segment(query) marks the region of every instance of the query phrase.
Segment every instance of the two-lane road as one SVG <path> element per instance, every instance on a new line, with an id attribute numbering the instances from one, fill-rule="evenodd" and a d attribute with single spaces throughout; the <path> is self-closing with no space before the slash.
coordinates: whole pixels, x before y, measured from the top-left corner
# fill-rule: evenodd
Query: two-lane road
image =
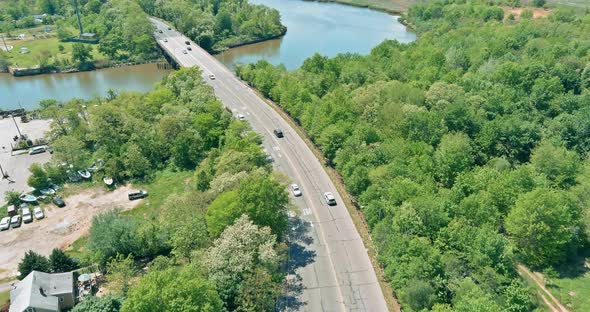
<path id="1" fill-rule="evenodd" d="M 285 174 L 302 189 L 303 196 L 295 197 L 292 201 L 298 210 L 291 215 L 290 252 L 289 266 L 292 274 L 301 279 L 302 287 L 298 287 L 295 283 L 289 287 L 284 304 L 287 310 L 326 311 L 387 311 L 386 303 L 375 273 L 364 245 L 340 196 L 321 164 L 307 145 L 281 116 L 268 105 L 248 86 L 241 81 L 228 69 L 196 44 L 161 21 L 152 19 L 157 28 L 156 37 L 160 46 L 183 67 L 199 66 L 202 70 L 204 79 L 214 88 L 216 95 L 226 107 L 233 111 L 235 115 L 242 114 L 256 132 L 263 137 L 265 150 L 273 157 L 275 169 Z M 324 192 L 332 192 L 337 202 L 336 206 L 328 206 L 323 196 Z M 277 128 L 281 128 L 285 134 L 283 138 L 276 137 L 273 132 Z M 188 51 L 186 41 L 189 41 L 192 51 Z M 209 79 L 210 74 L 215 75 L 215 79 Z"/>

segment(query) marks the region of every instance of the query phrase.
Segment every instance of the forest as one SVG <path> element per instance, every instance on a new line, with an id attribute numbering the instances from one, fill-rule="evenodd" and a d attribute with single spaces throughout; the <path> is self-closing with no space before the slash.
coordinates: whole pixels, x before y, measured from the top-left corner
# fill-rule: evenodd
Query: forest
<path id="1" fill-rule="evenodd" d="M 409 44 L 387 41 L 375 47 L 368 56 L 341 54 L 333 58 L 316 55 L 306 60 L 300 69 L 291 72 L 263 61 L 237 68 L 239 75 L 279 105 L 298 122 L 341 175 L 348 190 L 357 200 L 368 224 L 386 277 L 406 311 L 531 311 L 539 304 L 533 293 L 519 277 L 516 265 L 520 263 L 538 271 L 553 272 L 561 265 L 571 265 L 588 251 L 590 216 L 590 122 L 590 15 L 587 10 L 553 9 L 547 18 L 534 18 L 531 10 L 525 9 L 521 15 L 506 14 L 502 1 L 437 0 L 412 6 L 403 18 L 420 32 L 419 40 Z"/>
<path id="2" fill-rule="evenodd" d="M 254 5 L 242 0 L 178 0 L 168 1 L 146 0 L 137 0 L 145 11 L 149 14 L 169 21 L 181 32 L 196 42 L 203 48 L 211 52 L 221 51 L 230 47 L 252 42 L 273 38 L 284 34 L 287 30 L 281 23 L 280 13 L 276 10 L 262 5 Z"/>
<path id="3" fill-rule="evenodd" d="M 163 183 L 158 194 L 149 195 L 163 197 L 160 204 L 156 201 L 127 211 L 110 211 L 94 217 L 87 237 L 78 242 L 81 246 L 76 265 L 81 267 L 92 266 L 105 273 L 109 296 L 85 300 L 72 311 L 152 311 L 156 305 L 163 311 L 274 311 L 285 274 L 281 268 L 286 258 L 285 238 L 288 198 L 284 178 L 273 172 L 261 147 L 261 138 L 251 130 L 246 122 L 234 119 L 215 97 L 212 88 L 205 84 L 198 68 L 183 68 L 169 75 L 149 93 L 111 93 L 108 97 L 87 101 L 75 100 L 65 103 L 48 100 L 42 103 L 42 114 L 53 119 L 50 135 L 54 152 L 52 162 L 31 170 L 33 174 L 28 183 L 63 183 L 69 171 L 87 167 L 100 159 L 104 160 L 104 168 L 94 174 L 94 179 L 102 182 L 102 176 L 114 177 L 117 183 L 148 184 Z M 22 278 L 33 269 L 54 273 L 71 267 L 72 260 L 56 249 L 49 259 L 32 251 L 28 252 L 19 266 Z M 168 176 L 168 182 L 156 182 L 163 176 Z"/>

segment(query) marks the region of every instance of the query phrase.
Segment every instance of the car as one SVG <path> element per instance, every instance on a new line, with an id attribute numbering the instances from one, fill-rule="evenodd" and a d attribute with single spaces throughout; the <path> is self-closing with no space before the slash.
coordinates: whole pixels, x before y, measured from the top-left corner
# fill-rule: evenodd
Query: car
<path id="1" fill-rule="evenodd" d="M 190 46 L 188 47 L 187 48 L 188 51 L 192 51 L 192 49 Z"/>
<path id="2" fill-rule="evenodd" d="M 241 121 L 244 121 L 245 120 L 245 116 L 242 114 L 237 114 L 237 119 Z"/>
<path id="3" fill-rule="evenodd" d="M 328 205 L 333 206 L 337 204 L 334 195 L 330 192 L 325 192 L 324 195 L 324 197 Z"/>
<path id="4" fill-rule="evenodd" d="M 275 161 L 274 160 L 272 156 L 271 155 L 267 155 L 266 158 L 267 163 L 271 163 Z"/>
<path id="5" fill-rule="evenodd" d="M 301 190 L 297 184 L 291 184 L 291 189 L 294 196 L 297 197 L 302 195 L 302 191 Z"/>
<path id="6" fill-rule="evenodd" d="M 168 39 L 164 38 L 166 39 L 163 39 L 163 42 L 166 42 L 164 43 L 168 42 Z"/>
<path id="7" fill-rule="evenodd" d="M 171 27 L 166 28 L 169 30 L 171 30 Z"/>
<path id="8" fill-rule="evenodd" d="M 30 154 L 28 155 L 33 155 L 42 153 L 46 152 L 46 148 L 41 146 L 39 147 L 35 147 L 31 149 L 28 153 Z"/>
<path id="9" fill-rule="evenodd" d="M 183 50 L 183 54 L 187 54 L 188 52 L 185 50 Z"/>
<path id="10" fill-rule="evenodd" d="M 22 219 L 24 223 L 31 223 L 33 220 L 33 216 L 32 216 L 30 208 L 26 207 L 27 208 L 22 208 Z"/>
<path id="11" fill-rule="evenodd" d="M 11 218 L 10 224 L 12 228 L 17 228 L 21 226 L 21 217 L 20 215 L 16 215 Z"/>
<path id="12" fill-rule="evenodd" d="M 160 33 L 164 33 L 163 32 L 161 29 L 157 31 Z"/>
<path id="13" fill-rule="evenodd" d="M 39 220 L 44 218 L 44 214 L 43 210 L 39 207 L 35 207 L 37 208 L 34 208 L 33 213 L 35 217 L 35 219 Z"/>
<path id="14" fill-rule="evenodd" d="M 144 190 L 133 190 L 128 193 L 128 196 L 129 200 L 134 200 L 144 198 L 148 196 L 148 192 Z"/>
<path id="15" fill-rule="evenodd" d="M 190 41 L 186 40 L 188 41 L 185 41 L 186 46 L 187 45 L 190 45 Z"/>
<path id="16" fill-rule="evenodd" d="M 277 128 L 274 130 L 274 134 L 279 138 L 283 138 L 284 136 L 283 132 L 281 128 Z"/>
<path id="17" fill-rule="evenodd" d="M 11 218 L 9 217 L 5 217 L 0 220 L 0 231 L 8 230 L 10 228 L 10 224 Z"/>
<path id="18" fill-rule="evenodd" d="M 66 206 L 65 202 L 64 201 L 60 196 L 55 196 L 52 201 L 57 207 L 61 208 Z"/>
<path id="19" fill-rule="evenodd" d="M 209 77 L 210 80 L 215 80 L 216 78 L 214 74 L 210 74 Z"/>

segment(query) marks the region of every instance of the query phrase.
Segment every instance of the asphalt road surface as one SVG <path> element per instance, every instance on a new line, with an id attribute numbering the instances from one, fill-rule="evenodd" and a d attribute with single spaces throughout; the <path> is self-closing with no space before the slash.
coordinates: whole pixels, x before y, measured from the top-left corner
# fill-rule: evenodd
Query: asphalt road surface
<path id="1" fill-rule="evenodd" d="M 190 40 L 161 21 L 152 19 L 157 28 L 155 35 L 161 47 L 182 66 L 188 67 L 197 66 L 202 69 L 204 79 L 214 88 L 216 96 L 236 115 L 242 114 L 256 132 L 263 136 L 265 151 L 273 157 L 275 169 L 287 175 L 292 181 L 300 186 L 304 196 L 296 197 L 290 192 L 296 211 L 290 212 L 289 257 L 289 279 L 285 291 L 285 295 L 280 304 L 279 310 L 322 311 L 387 311 L 387 305 L 365 247 L 338 192 L 318 160 L 309 148 L 285 120 L 267 104 L 251 89 L 213 57 Z M 332 192 L 337 202 L 336 206 L 328 206 L 323 196 L 324 192 Z M 276 128 L 281 128 L 284 133 L 284 138 L 277 138 L 273 132 Z M 188 51 L 186 41 L 189 41 L 192 51 Z M 216 76 L 211 80 L 210 75 Z"/>

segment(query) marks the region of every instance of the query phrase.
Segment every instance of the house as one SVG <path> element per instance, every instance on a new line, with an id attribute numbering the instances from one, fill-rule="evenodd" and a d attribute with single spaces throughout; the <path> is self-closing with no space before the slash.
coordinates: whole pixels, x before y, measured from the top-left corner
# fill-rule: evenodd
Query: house
<path id="1" fill-rule="evenodd" d="M 10 291 L 10 305 L 9 312 L 58 312 L 72 308 L 75 304 L 76 293 L 75 281 L 73 272 L 50 274 L 37 271 L 33 271 L 24 279 L 19 282 L 14 289 Z"/>

